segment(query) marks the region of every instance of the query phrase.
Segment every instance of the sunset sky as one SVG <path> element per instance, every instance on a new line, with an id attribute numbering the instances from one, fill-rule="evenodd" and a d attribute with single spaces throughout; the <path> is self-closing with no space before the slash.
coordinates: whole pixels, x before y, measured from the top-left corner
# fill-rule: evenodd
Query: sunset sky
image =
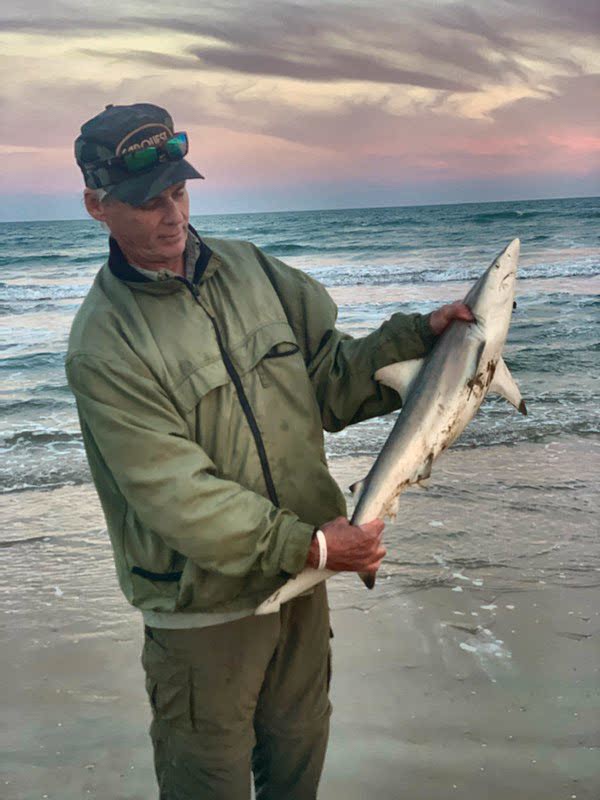
<path id="1" fill-rule="evenodd" d="M 169 3 L 24 0 L 0 12 L 0 184 L 1 220 L 82 218 L 81 176 L 73 160 L 73 144 L 81 124 L 110 103 L 153 102 L 169 109 L 178 130 L 187 130 L 191 139 L 190 160 L 208 179 L 190 183 L 193 213 L 275 210 L 600 195 L 600 6 L 596 0 L 471 0 L 466 2 L 375 0 L 350 1 L 204 2 L 173 0 Z"/>

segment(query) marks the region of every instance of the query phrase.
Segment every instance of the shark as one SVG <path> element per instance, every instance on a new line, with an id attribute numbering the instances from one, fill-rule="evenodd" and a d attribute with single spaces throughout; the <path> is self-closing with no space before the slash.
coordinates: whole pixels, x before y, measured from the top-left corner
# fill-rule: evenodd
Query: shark
<path id="1" fill-rule="evenodd" d="M 430 478 L 433 463 L 460 435 L 475 415 L 488 394 L 499 394 L 526 416 L 527 410 L 519 389 L 502 356 L 513 312 L 520 242 L 515 238 L 492 262 L 470 289 L 463 300 L 474 316 L 474 322 L 453 321 L 438 339 L 433 349 L 425 358 L 400 362 L 379 369 L 374 375 L 374 379 L 398 392 L 402 401 L 402 409 L 383 447 L 365 478 L 352 486 L 355 502 L 352 524 L 360 525 L 374 519 L 396 518 L 400 494 L 412 485 L 421 485 Z M 330 570 L 305 568 L 259 605 L 254 614 L 276 613 L 281 605 L 337 573 Z M 375 575 L 362 573 L 361 578 L 368 588 L 374 587 Z"/>

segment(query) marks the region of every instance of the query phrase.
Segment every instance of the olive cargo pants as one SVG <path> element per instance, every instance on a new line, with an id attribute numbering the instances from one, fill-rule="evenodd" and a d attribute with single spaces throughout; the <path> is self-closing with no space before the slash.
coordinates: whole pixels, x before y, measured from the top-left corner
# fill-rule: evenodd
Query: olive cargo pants
<path id="1" fill-rule="evenodd" d="M 297 598 L 282 606 L 279 613 L 259 617 L 253 616 L 208 628 L 176 630 L 146 628 L 142 659 L 153 716 L 150 732 L 154 747 L 155 767 L 162 800 L 250 800 L 250 776 L 253 771 L 257 800 L 311 800 L 315 798 L 325 755 L 329 729 L 330 629 L 325 586 L 321 583 L 312 595 Z"/>

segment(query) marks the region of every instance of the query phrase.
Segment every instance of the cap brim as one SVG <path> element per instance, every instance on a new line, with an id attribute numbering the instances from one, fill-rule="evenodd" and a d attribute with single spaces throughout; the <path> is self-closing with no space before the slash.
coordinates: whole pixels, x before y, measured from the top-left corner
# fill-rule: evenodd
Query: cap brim
<path id="1" fill-rule="evenodd" d="M 150 200 L 172 185 L 189 179 L 204 178 L 200 173 L 185 160 L 174 162 L 169 162 L 159 165 L 150 171 L 134 177 L 129 178 L 117 184 L 108 191 L 108 196 L 122 201 L 134 206 L 138 206 Z"/>

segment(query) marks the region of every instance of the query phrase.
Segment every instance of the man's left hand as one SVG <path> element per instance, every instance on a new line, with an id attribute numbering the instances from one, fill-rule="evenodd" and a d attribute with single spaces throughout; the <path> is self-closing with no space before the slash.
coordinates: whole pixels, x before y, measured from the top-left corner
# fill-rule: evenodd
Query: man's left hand
<path id="1" fill-rule="evenodd" d="M 429 319 L 432 332 L 436 335 L 440 335 L 453 320 L 460 320 L 472 323 L 475 319 L 470 309 L 461 301 L 457 301 L 443 306 L 432 312 Z"/>

